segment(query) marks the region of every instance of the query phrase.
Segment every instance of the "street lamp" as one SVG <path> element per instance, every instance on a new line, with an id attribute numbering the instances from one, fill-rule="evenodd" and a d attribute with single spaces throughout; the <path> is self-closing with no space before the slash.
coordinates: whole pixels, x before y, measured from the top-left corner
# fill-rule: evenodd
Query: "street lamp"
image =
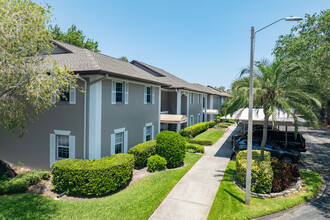
<path id="1" fill-rule="evenodd" d="M 250 204 L 251 188 L 251 173 L 252 151 L 252 122 L 253 100 L 253 74 L 254 52 L 254 44 L 255 34 L 268 27 L 278 22 L 283 20 L 288 21 L 299 21 L 303 19 L 304 18 L 298 17 L 294 17 L 290 17 L 282 18 L 256 31 L 254 31 L 254 26 L 251 27 L 251 43 L 250 64 L 250 74 L 249 95 L 249 103 L 248 124 L 248 140 L 247 155 L 247 159 L 246 180 L 246 185 L 245 200 L 245 204 L 248 205 Z"/>

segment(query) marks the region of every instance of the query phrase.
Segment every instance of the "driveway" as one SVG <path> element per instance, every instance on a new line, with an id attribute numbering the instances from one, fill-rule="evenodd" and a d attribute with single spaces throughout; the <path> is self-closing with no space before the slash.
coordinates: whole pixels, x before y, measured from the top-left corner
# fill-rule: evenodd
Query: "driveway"
<path id="1" fill-rule="evenodd" d="M 318 198 L 311 201 L 292 208 L 284 211 L 263 217 L 257 219 L 275 219 L 282 220 L 295 219 L 299 220 L 308 219 L 330 219 L 330 189 L 329 185 L 330 179 L 330 130 L 317 129 L 302 127 L 298 129 L 302 134 L 306 140 L 306 144 L 307 150 L 304 154 L 322 176 L 325 182 L 326 187 L 324 193 Z"/>

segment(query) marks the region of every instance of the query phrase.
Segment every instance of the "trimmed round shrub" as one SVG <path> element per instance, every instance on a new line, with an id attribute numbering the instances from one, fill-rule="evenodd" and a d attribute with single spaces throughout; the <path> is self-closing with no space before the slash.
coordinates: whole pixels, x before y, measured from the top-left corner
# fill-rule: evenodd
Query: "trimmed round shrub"
<path id="1" fill-rule="evenodd" d="M 182 164 L 185 157 L 186 149 L 186 143 L 184 138 L 180 135 L 175 132 L 171 131 L 162 131 L 157 135 L 156 140 L 156 153 L 166 159 L 168 168 L 174 168 L 179 166 Z"/>
<path id="2" fill-rule="evenodd" d="M 70 195 L 94 195 L 99 196 L 116 190 L 126 184 L 133 174 L 134 162 L 134 156 L 130 154 L 116 154 L 109 157 L 105 157 L 95 160 L 73 159 L 66 159 L 55 162 L 52 167 L 52 171 L 53 177 L 52 181 L 54 188 L 57 192 L 64 192 Z"/>
<path id="3" fill-rule="evenodd" d="M 148 172 L 152 172 L 164 170 L 166 169 L 167 162 L 166 159 L 158 155 L 153 155 L 147 159 L 147 170 Z"/>
<path id="4" fill-rule="evenodd" d="M 203 139 L 191 139 L 189 142 L 189 143 L 202 145 L 203 146 L 209 146 L 213 145 L 212 141 L 211 140 Z"/>
<path id="5" fill-rule="evenodd" d="M 201 145 L 197 144 L 187 143 L 187 152 L 196 153 L 204 153 L 204 147 Z"/>
<path id="6" fill-rule="evenodd" d="M 270 157 L 270 152 L 265 151 L 264 153 L 265 157 L 265 161 L 259 161 L 260 155 L 260 150 L 252 150 L 252 156 L 251 179 L 251 191 L 253 192 L 266 194 L 264 193 L 270 193 L 272 188 L 273 176 L 273 171 L 271 166 Z M 241 151 L 237 154 L 236 159 L 236 164 L 237 180 L 239 184 L 245 187 L 246 181 L 246 168 L 247 164 L 246 157 L 247 153 L 245 149 L 245 151 Z"/>
<path id="7" fill-rule="evenodd" d="M 135 168 L 138 169 L 145 167 L 146 167 L 147 163 L 147 159 L 151 156 L 156 154 L 156 141 L 154 140 L 150 140 L 152 141 L 149 141 L 136 145 L 128 151 L 129 154 L 133 154 L 134 155 L 135 163 Z"/>

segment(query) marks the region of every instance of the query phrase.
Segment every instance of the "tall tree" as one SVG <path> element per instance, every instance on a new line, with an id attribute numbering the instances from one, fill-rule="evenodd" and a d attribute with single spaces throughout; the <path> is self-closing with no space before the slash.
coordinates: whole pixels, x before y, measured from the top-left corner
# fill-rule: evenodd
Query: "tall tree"
<path id="1" fill-rule="evenodd" d="M 328 122 L 328 115 L 329 111 L 328 104 L 330 100 L 330 45 L 330 11 L 329 9 L 322 11 L 318 14 L 306 15 L 304 21 L 295 26 L 291 29 L 291 33 L 280 37 L 276 44 L 273 52 L 277 58 L 286 60 L 289 58 L 301 63 L 306 67 L 306 74 L 308 74 L 310 79 L 311 88 L 310 92 L 319 94 L 319 95 L 322 100 L 324 119 L 323 117 L 323 122 L 326 126 Z"/>
<path id="2" fill-rule="evenodd" d="M 267 63 L 266 61 L 256 62 L 256 72 L 254 73 L 253 102 L 254 108 L 259 108 L 263 109 L 264 115 L 264 121 L 263 136 L 261 144 L 261 160 L 264 160 L 264 149 L 267 138 L 267 129 L 270 115 L 274 120 L 276 117 L 276 111 L 280 110 L 292 116 L 296 123 L 298 118 L 291 112 L 291 109 L 297 109 L 303 116 L 308 121 L 313 124 L 317 123 L 317 116 L 310 107 L 311 106 L 320 105 L 318 99 L 311 94 L 305 86 L 309 84 L 308 78 L 304 77 L 304 74 L 301 74 L 301 68 L 294 64 L 285 63 L 276 59 L 273 63 Z M 241 73 L 241 78 L 235 81 L 232 86 L 232 98 L 224 104 L 223 108 L 225 108 L 227 113 L 232 113 L 242 108 L 248 108 L 249 100 L 249 77 L 243 77 L 245 73 L 249 73 L 249 69 L 244 69 Z M 297 130 L 297 123 L 295 124 Z"/>
<path id="3" fill-rule="evenodd" d="M 34 116 L 53 105 L 52 100 L 54 94 L 62 89 L 75 84 L 76 77 L 64 67 L 63 69 L 54 62 L 46 60 L 47 55 L 41 55 L 50 51 L 52 47 L 51 38 L 51 34 L 47 29 L 47 25 L 51 18 L 50 10 L 29 0 L 0 0 L 0 76 L 0 125 L 10 130 L 16 129 L 22 134 L 26 126 Z"/>
<path id="4" fill-rule="evenodd" d="M 50 26 L 49 29 L 53 36 L 53 39 L 62 41 L 79 47 L 88 49 L 95 52 L 101 52 L 98 48 L 98 41 L 95 41 L 89 38 L 86 39 L 86 37 L 83 33 L 83 31 L 77 28 L 76 25 L 72 25 L 67 31 L 68 32 L 63 32 L 61 31 L 59 25 L 54 25 L 56 26 Z"/>

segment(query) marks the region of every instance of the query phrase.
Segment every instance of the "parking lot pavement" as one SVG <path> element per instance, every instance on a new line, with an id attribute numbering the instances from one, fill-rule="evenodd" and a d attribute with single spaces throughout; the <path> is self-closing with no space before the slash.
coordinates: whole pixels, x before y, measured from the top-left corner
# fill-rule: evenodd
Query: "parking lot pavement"
<path id="1" fill-rule="evenodd" d="M 302 127 L 298 130 L 303 135 L 306 140 L 306 146 L 307 152 L 303 153 L 306 157 L 311 163 L 318 172 L 322 175 L 325 185 L 325 189 L 319 197 L 308 202 L 292 208 L 287 210 L 263 217 L 257 219 L 276 219 L 280 220 L 295 219 L 299 220 L 304 219 L 330 219 L 330 188 L 329 184 L 330 180 L 330 130 L 308 128 L 306 127 Z"/>

